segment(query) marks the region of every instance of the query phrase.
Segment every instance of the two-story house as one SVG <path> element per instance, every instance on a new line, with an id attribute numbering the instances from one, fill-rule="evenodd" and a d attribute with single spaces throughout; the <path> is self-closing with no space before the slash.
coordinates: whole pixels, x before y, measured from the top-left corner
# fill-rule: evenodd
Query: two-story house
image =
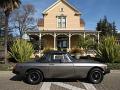
<path id="1" fill-rule="evenodd" d="M 78 10 L 73 6 L 66 0 L 57 0 L 57 1 L 42 12 L 43 16 L 43 18 L 40 18 L 38 22 L 38 25 L 39 31 L 29 31 L 28 34 L 32 37 L 37 38 L 38 36 L 38 39 L 35 39 L 40 41 L 40 49 L 51 48 L 56 49 L 54 50 L 61 48 L 65 48 L 63 49 L 70 50 L 72 48 L 76 48 L 78 44 L 78 39 L 80 35 L 84 37 L 84 39 L 86 35 L 94 35 L 98 40 L 99 43 L 99 32 L 87 30 L 85 30 L 85 23 L 83 19 L 81 19 L 81 12 Z"/>

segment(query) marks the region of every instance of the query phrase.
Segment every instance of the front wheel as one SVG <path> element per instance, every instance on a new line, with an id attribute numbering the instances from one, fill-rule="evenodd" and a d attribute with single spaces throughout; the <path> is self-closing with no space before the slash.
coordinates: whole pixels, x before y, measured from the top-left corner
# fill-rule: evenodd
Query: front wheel
<path id="1" fill-rule="evenodd" d="M 28 71 L 26 75 L 26 79 L 27 83 L 32 84 L 33 85 L 38 84 L 43 80 L 43 76 L 41 72 L 38 70 L 32 70 Z"/>
<path id="2" fill-rule="evenodd" d="M 91 70 L 88 75 L 88 78 L 91 83 L 96 84 L 100 83 L 103 79 L 103 74 L 102 70 L 98 68 L 95 68 Z"/>

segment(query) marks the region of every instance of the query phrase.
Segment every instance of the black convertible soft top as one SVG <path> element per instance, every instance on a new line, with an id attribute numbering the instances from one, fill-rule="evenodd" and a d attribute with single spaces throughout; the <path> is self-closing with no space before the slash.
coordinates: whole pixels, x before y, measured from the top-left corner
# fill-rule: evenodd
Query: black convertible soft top
<path id="1" fill-rule="evenodd" d="M 54 51 L 49 51 L 44 54 L 67 54 L 67 52 L 63 51 L 56 51 L 52 50 Z"/>

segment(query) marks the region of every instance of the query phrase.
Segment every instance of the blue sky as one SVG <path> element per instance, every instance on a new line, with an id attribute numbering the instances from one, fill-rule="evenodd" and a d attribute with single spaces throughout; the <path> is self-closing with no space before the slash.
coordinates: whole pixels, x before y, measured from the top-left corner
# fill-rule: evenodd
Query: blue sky
<path id="1" fill-rule="evenodd" d="M 118 30 L 120 31 L 120 9 L 119 11 L 120 7 L 120 0 L 67 0 L 68 2 L 74 6 L 81 12 L 82 12 L 82 16 L 81 16 L 84 20 L 86 24 L 85 27 L 85 29 L 90 30 L 95 30 L 96 26 L 96 23 L 101 19 L 99 18 L 104 18 L 102 17 L 107 16 L 108 20 L 108 21 L 112 22 L 115 21 L 116 25 Z M 41 18 L 42 16 L 42 14 L 41 14 L 43 10 L 47 8 L 57 0 L 22 0 L 22 4 L 33 4 L 35 7 L 37 11 L 35 15 L 36 18 Z"/>

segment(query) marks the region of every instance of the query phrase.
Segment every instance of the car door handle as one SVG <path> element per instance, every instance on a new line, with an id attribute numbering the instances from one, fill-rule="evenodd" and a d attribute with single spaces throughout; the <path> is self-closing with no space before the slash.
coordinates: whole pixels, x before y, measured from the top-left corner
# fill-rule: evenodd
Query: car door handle
<path id="1" fill-rule="evenodd" d="M 55 65 L 52 63 L 48 64 L 51 65 Z"/>

